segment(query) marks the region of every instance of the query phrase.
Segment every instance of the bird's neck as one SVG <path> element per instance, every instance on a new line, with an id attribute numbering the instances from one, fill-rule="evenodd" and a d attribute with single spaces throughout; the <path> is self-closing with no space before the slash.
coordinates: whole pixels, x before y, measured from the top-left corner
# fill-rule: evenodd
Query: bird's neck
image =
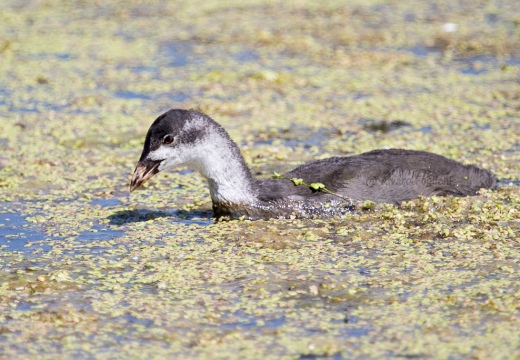
<path id="1" fill-rule="evenodd" d="M 237 145 L 230 139 L 228 135 L 217 131 L 212 133 L 210 137 L 210 141 L 206 141 L 203 150 L 204 154 L 197 156 L 197 161 L 191 165 L 207 179 L 209 186 L 211 197 L 214 203 L 246 204 L 256 201 L 256 195 L 254 187 L 255 181 L 250 172 Z"/>

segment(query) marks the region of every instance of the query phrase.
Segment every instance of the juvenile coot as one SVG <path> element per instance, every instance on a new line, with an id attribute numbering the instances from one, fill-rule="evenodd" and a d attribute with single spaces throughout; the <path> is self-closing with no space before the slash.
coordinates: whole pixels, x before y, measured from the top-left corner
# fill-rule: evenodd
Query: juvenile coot
<path id="1" fill-rule="evenodd" d="M 376 150 L 350 157 L 334 157 L 305 164 L 283 175 L 283 179 L 254 179 L 238 148 L 224 129 L 207 115 L 191 110 L 172 109 L 157 118 L 151 126 L 146 136 L 144 148 L 131 181 L 130 191 L 137 189 L 147 180 L 160 171 L 180 165 L 186 165 L 198 171 L 207 179 L 216 217 L 227 216 L 234 218 L 260 219 L 341 215 L 352 210 L 354 203 L 365 200 L 377 202 L 398 203 L 418 197 L 438 195 L 466 196 L 475 195 L 480 188 L 496 188 L 496 177 L 490 172 L 471 165 L 464 165 L 433 153 L 400 149 Z M 314 190 L 307 186 L 295 186 L 289 178 L 301 178 L 306 183 L 321 183 L 334 194 Z"/>

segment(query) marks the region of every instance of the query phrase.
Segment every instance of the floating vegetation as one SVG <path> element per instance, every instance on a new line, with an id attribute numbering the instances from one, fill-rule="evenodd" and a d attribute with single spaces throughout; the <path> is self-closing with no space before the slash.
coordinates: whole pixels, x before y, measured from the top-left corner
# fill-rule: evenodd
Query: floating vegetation
<path id="1" fill-rule="evenodd" d="M 80 2 L 4 0 L 0 6 L 0 344 L 4 358 L 211 358 L 215 359 L 384 358 L 515 358 L 520 347 L 520 190 L 520 157 L 519 8 L 516 1 L 425 1 L 421 2 L 343 1 L 147 1 Z M 502 180 L 500 188 L 471 198 L 420 198 L 398 206 L 365 202 L 360 212 L 329 219 L 214 222 L 204 179 L 186 169 L 157 175 L 140 190 L 128 195 L 129 178 L 151 120 L 171 107 L 201 109 L 228 129 L 255 173 L 267 178 L 274 170 L 282 173 L 304 162 L 387 147 L 426 150 L 492 170 Z"/>

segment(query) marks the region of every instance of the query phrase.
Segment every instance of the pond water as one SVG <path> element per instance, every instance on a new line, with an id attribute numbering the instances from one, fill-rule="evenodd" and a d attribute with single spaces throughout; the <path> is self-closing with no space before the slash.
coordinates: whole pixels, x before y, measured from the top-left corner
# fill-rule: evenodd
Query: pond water
<path id="1" fill-rule="evenodd" d="M 514 1 L 494 2 L 488 7 L 437 0 L 415 4 L 368 1 L 285 4 L 267 1 L 241 4 L 210 2 L 70 4 L 6 1 L 0 7 L 0 350 L 6 358 L 85 357 L 90 358 L 235 358 L 340 359 L 401 357 L 420 358 L 515 358 L 519 348 L 520 254 L 520 120 L 519 45 L 514 33 L 519 12 Z M 404 148 L 430 151 L 492 170 L 501 179 L 499 188 L 470 198 L 421 198 L 398 206 L 381 204 L 339 218 L 256 221 L 214 221 L 206 181 L 191 169 L 181 168 L 159 174 L 138 191 L 128 194 L 129 178 L 139 157 L 147 129 L 156 117 L 172 107 L 200 109 L 219 122 L 239 145 L 254 174 L 264 178 L 315 159 L 356 154 L 378 148 Z M 458 23 L 457 32 L 444 32 L 444 23 Z"/>
<path id="2" fill-rule="evenodd" d="M 2 213 L 0 216 L 0 232 L 3 239 L 1 245 L 3 247 L 3 251 L 10 251 L 23 252 L 29 255 L 35 248 L 34 242 L 40 242 L 45 236 L 44 232 L 36 230 L 31 224 L 26 221 L 26 217 L 16 213 Z M 48 251 L 49 247 L 48 245 L 43 245 L 43 250 Z M 39 249 L 41 245 L 37 245 Z"/>

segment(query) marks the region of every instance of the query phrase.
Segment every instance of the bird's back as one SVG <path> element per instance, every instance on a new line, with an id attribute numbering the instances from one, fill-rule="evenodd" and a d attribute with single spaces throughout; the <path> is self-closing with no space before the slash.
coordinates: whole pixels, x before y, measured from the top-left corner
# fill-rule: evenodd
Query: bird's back
<path id="1" fill-rule="evenodd" d="M 469 165 L 465 165 L 438 155 L 427 152 L 397 149 L 377 150 L 350 157 L 337 157 L 321 160 L 303 165 L 284 175 L 289 178 L 301 178 L 308 183 L 319 182 L 324 184 L 326 188 L 336 193 L 354 200 L 371 200 L 377 202 L 397 203 L 415 198 L 420 195 L 426 196 L 439 195 L 467 196 L 475 195 L 480 188 L 495 188 L 497 183 L 496 178 L 491 172 Z M 271 180 L 262 187 L 269 192 L 262 195 L 272 199 L 290 196 L 295 197 L 319 197 L 324 193 L 314 193 L 308 188 L 304 186 L 295 186 L 289 181 Z"/>

